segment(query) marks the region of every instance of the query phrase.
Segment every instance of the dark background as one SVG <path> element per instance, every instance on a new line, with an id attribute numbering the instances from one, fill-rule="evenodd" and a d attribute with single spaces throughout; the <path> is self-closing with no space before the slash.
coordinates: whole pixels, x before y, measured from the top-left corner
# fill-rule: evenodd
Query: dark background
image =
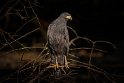
<path id="1" fill-rule="evenodd" d="M 122 0 L 79 0 L 36 0 L 31 0 L 29 1 L 39 6 L 33 7 L 35 12 L 36 13 L 38 18 L 39 18 L 42 26 L 43 23 L 43 26 L 41 30 L 41 32 L 36 32 L 29 36 L 31 36 L 32 37 L 23 38 L 22 40 L 27 42 L 30 43 L 32 43 L 29 41 L 32 41 L 34 37 L 41 37 L 38 35 L 42 35 L 42 39 L 43 41 L 46 40 L 46 33 L 48 25 L 54 20 L 63 12 L 69 12 L 72 16 L 73 20 L 67 24 L 71 27 L 75 30 L 76 30 L 78 35 L 83 37 L 84 36 L 94 41 L 102 40 L 111 42 L 116 46 L 123 51 L 123 45 L 121 45 L 124 41 L 123 35 L 124 35 L 123 29 L 124 17 L 124 1 Z M 17 16 L 16 15 L 14 16 L 15 11 L 11 10 L 10 12 L 14 14 L 12 15 L 5 16 L 7 10 L 12 7 L 17 10 L 24 10 L 24 6 L 29 6 L 28 1 L 28 0 L 4 0 L 5 1 L 0 1 L 0 6 L 1 10 L 0 14 L 2 18 L 0 20 L 1 25 L 0 23 L 1 28 L 10 33 L 15 32 L 19 27 L 20 26 L 21 27 L 25 21 L 21 19 Z M 33 28 L 25 28 L 27 29 L 23 29 L 18 33 L 21 33 L 22 36 L 25 31 L 25 33 L 30 31 Z M 30 16 L 30 18 L 33 18 L 32 10 L 27 8 L 26 10 Z M 27 25 L 26 27 L 28 27 L 37 26 L 32 24 Z M 25 16 L 24 11 L 23 13 L 19 13 L 23 16 Z M 13 5 L 17 2 L 18 2 L 14 7 Z M 19 4 L 22 3 L 23 3 L 23 5 Z M 9 1 L 9 5 L 8 3 Z M 45 24 L 46 22 L 46 26 Z"/>
<path id="2" fill-rule="evenodd" d="M 124 11 L 123 7 L 124 5 L 124 1 L 122 0 L 87 0 L 58 0 L 44 0 L 44 2 L 42 1 L 39 3 L 43 4 L 44 18 L 52 21 L 53 20 L 57 17 L 56 16 L 60 14 L 61 12 L 66 11 L 72 14 L 73 19 L 71 28 L 72 27 L 74 27 L 78 33 L 79 34 L 82 36 L 88 36 L 93 39 L 97 40 L 101 39 L 105 40 L 109 40 L 113 42 L 123 40 L 123 27 Z"/>
<path id="3" fill-rule="evenodd" d="M 124 39 L 123 36 L 123 27 L 124 11 L 123 7 L 124 5 L 124 1 L 122 0 L 86 0 L 50 0 L 39 0 L 38 2 L 40 3 L 41 9 L 36 8 L 36 10 L 35 10 L 39 18 L 41 17 L 42 18 L 50 22 L 57 18 L 61 13 L 65 11 L 70 13 L 71 15 L 72 13 L 73 20 L 70 26 L 74 28 L 78 33 L 80 36 L 84 36 L 89 37 L 92 39 L 98 40 L 101 39 L 110 41 L 115 42 L 121 41 Z M 3 0 L 5 1 L 0 1 L 0 7 L 1 7 L 5 6 L 7 2 L 12 1 L 10 0 Z M 14 0 L 16 1 L 18 0 Z M 33 0 L 32 1 L 33 3 Z"/>
<path id="4" fill-rule="evenodd" d="M 77 33 L 80 36 L 84 37 L 84 36 L 94 41 L 100 41 L 98 40 L 108 41 L 114 44 L 117 48 L 113 50 L 112 46 L 105 47 L 109 53 L 104 58 L 96 60 L 95 64 L 100 67 L 112 74 L 119 74 L 123 75 L 124 73 L 124 65 L 123 67 L 124 61 L 123 63 L 124 55 L 124 39 L 123 35 L 124 35 L 123 29 L 124 25 L 124 0 L 31 0 L 29 1 L 35 4 L 36 4 L 40 5 L 33 8 L 40 22 L 43 27 L 41 27 L 41 30 L 35 32 L 19 40 L 19 42 L 23 43 L 28 46 L 28 45 L 31 46 L 34 39 L 36 39 L 35 43 L 43 41 L 46 41 L 46 34 L 48 25 L 54 20 L 63 12 L 67 12 L 71 14 L 73 20 L 68 23 L 68 26 L 72 27 Z M 19 1 L 19 2 L 16 6 L 12 7 L 17 10 L 20 9 L 24 10 L 24 6 L 28 7 L 29 5 L 27 1 L 29 0 L 4 0 L 0 2 L 0 29 L 1 29 L 7 32 L 11 35 L 18 30 L 18 28 L 24 25 L 24 24 L 27 20 L 22 19 L 18 16 L 13 14 L 15 14 L 16 12 L 12 10 L 11 11 L 12 15 L 6 15 L 7 10 L 13 6 L 17 1 Z M 17 34 L 17 35 L 21 36 L 36 28 L 38 25 L 37 21 L 33 21 L 25 26 Z M 27 8 L 27 13 L 28 11 L 29 18 L 26 18 L 29 20 L 35 16 L 31 9 L 32 8 Z M 4 43 L 3 36 L 0 36 L 0 43 Z M 26 17 L 26 15 L 23 10 L 21 14 L 21 15 Z M 8 37 L 8 41 L 12 41 L 9 37 Z M 121 78 L 122 83 L 123 83 L 123 77 L 121 77 L 122 79 Z M 10 1 L 13 1 L 8 4 L 6 3 Z M 19 4 L 23 2 L 23 6 Z M 78 42 L 79 46 L 82 44 Z M 104 45 L 103 43 L 103 47 L 107 45 L 106 44 Z M 74 35 L 70 34 L 70 37 Z M 18 38 L 18 36 L 13 38 Z M 15 47 L 16 46 L 15 44 L 17 43 L 14 43 Z M 5 51 L 7 49 L 5 48 L 4 48 Z M 0 51 L 3 50 L 3 49 L 0 49 Z"/>

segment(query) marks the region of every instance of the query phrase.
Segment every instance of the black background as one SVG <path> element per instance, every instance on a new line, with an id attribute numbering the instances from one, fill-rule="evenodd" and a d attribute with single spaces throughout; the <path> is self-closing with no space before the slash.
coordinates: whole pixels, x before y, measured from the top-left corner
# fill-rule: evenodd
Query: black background
<path id="1" fill-rule="evenodd" d="M 50 22 L 57 18 L 61 13 L 65 11 L 70 13 L 71 15 L 72 13 L 73 20 L 70 26 L 74 28 L 78 33 L 81 36 L 85 36 L 95 40 L 107 40 L 113 42 L 113 43 L 122 41 L 124 39 L 123 36 L 123 26 L 124 20 L 123 22 L 124 16 L 124 1 L 122 0 L 40 0 L 38 1 L 42 7 L 41 9 L 36 9 L 38 17 L 40 18 L 41 17 Z M 1 8 L 10 0 L 3 0 L 5 1 L 0 1 L 0 6 Z"/>
<path id="2" fill-rule="evenodd" d="M 84 36 L 94 41 L 97 41 L 102 40 L 112 42 L 117 48 L 114 52 L 109 55 L 111 56 L 104 57 L 103 61 L 100 60 L 102 59 L 97 60 L 96 63 L 98 61 L 98 65 L 102 66 L 99 63 L 105 63 L 106 66 L 107 64 L 106 70 L 107 68 L 110 72 L 115 73 L 123 74 L 123 69 L 124 69 L 123 65 L 123 61 L 124 55 L 123 57 L 124 51 L 124 29 L 123 31 L 124 23 L 124 0 L 38 0 L 40 7 L 34 7 L 34 10 L 40 20 L 43 20 L 48 24 L 54 20 L 63 12 L 67 12 L 71 14 L 73 20 L 68 23 L 68 26 L 72 27 L 76 31 L 78 35 L 83 37 Z M 18 16 L 16 17 L 13 15 L 11 15 L 10 19 L 7 24 L 7 20 L 6 17 L 0 18 L 0 28 L 10 33 L 12 33 L 16 31 L 17 30 L 16 27 L 22 26 L 25 22 L 25 20 L 21 20 L 20 22 L 20 18 Z M 6 11 L 13 6 L 11 5 L 15 3 L 19 0 L 13 0 L 13 2 L 6 6 L 8 6 L 9 7 L 5 7 L 7 2 L 12 1 L 10 0 L 1 0 L 0 3 L 0 17 L 4 16 Z M 20 39 L 22 40 L 21 42 L 25 41 L 29 43 L 28 44 L 34 39 L 29 37 L 38 37 L 38 35 L 42 35 L 44 34 L 39 34 L 40 30 L 38 33 L 38 31 L 35 33 L 31 33 L 33 34 L 28 37 Z M 33 23 L 25 26 L 23 27 L 31 27 L 29 28 L 23 29 L 18 33 L 22 35 L 28 32 L 35 28 Z M 32 12 L 33 11 L 29 9 L 27 12 L 31 14 L 29 15 L 33 17 Z M 14 8 L 16 9 L 20 9 L 23 7 L 19 5 L 18 5 Z M 20 0 L 20 2 L 23 2 L 27 6 L 26 0 Z M 29 0 L 32 2 L 36 2 L 37 0 Z M 4 42 L 1 37 L 0 39 L 0 42 Z M 47 27 L 46 25 L 44 30 L 47 31 Z M 110 52 L 114 50 L 113 49 L 109 49 Z M 110 67 L 113 66 L 115 67 L 115 69 Z"/>

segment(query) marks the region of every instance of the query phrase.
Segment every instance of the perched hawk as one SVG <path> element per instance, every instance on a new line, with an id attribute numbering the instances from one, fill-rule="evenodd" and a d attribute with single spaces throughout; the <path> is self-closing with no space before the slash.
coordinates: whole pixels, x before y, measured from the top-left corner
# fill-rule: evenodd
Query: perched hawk
<path id="1" fill-rule="evenodd" d="M 68 20 L 72 20 L 72 18 L 70 14 L 66 12 L 63 13 L 55 20 L 48 26 L 47 36 L 48 40 L 48 44 L 51 55 L 51 60 L 52 64 L 55 68 L 64 67 L 68 68 L 68 65 L 66 57 L 68 55 L 69 51 L 69 36 L 67 26 L 67 22 Z"/>

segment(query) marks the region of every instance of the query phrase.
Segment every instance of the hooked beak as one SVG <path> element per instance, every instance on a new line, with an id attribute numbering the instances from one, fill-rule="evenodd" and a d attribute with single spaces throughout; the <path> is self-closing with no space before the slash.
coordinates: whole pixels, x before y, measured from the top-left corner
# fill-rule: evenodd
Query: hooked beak
<path id="1" fill-rule="evenodd" d="M 72 20 L 72 17 L 70 16 L 66 16 L 66 19 L 71 20 Z"/>

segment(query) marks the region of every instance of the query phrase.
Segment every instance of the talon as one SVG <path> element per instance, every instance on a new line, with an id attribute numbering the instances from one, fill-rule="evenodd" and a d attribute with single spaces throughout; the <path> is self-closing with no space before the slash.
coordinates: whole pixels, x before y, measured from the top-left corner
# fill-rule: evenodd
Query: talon
<path id="1" fill-rule="evenodd" d="M 59 65 L 57 64 L 52 64 L 48 67 L 51 67 L 55 69 L 56 71 L 59 67 Z"/>
<path id="2" fill-rule="evenodd" d="M 61 66 L 61 68 L 65 67 L 65 68 L 69 69 L 68 63 L 69 63 L 67 60 L 66 56 L 64 56 L 64 61 L 65 61 L 64 65 L 59 65 L 57 59 L 57 58 L 56 56 L 55 64 L 51 64 L 50 67 L 54 68 L 56 70 L 60 68 Z"/>
<path id="3" fill-rule="evenodd" d="M 56 70 L 60 67 L 57 60 L 57 58 L 56 56 L 55 64 L 51 64 L 50 67 L 54 68 Z"/>

